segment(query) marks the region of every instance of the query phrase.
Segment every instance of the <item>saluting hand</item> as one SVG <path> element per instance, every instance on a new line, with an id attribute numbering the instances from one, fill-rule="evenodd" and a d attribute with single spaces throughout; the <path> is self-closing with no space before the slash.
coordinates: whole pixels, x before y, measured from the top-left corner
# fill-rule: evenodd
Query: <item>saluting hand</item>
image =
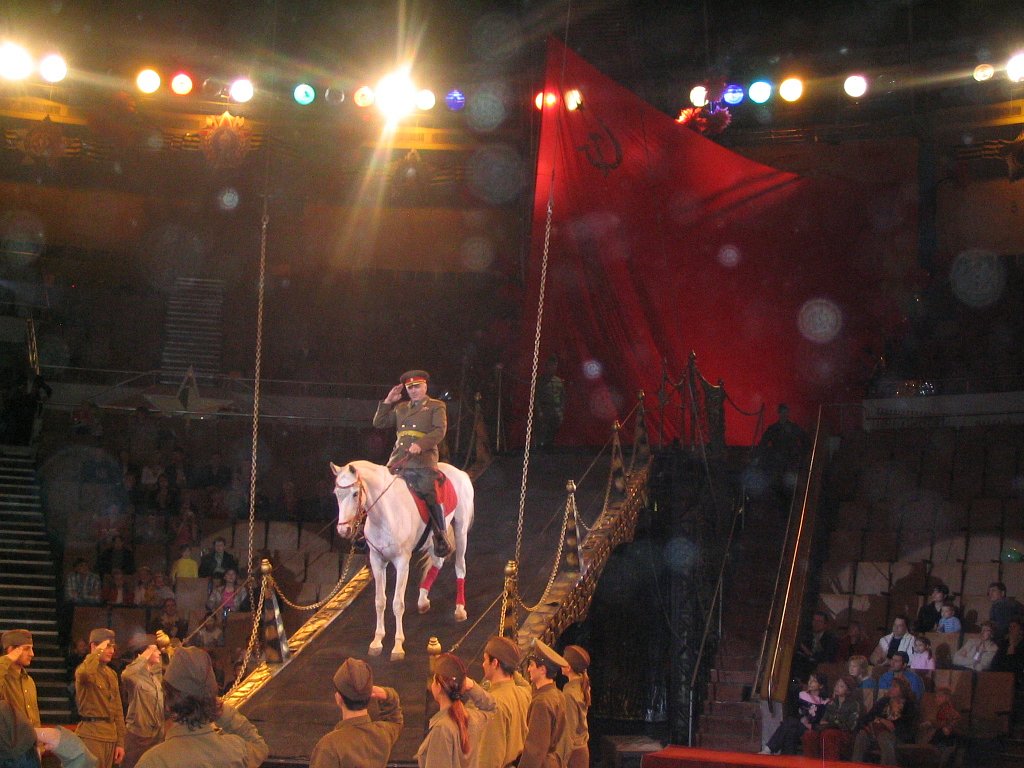
<path id="1" fill-rule="evenodd" d="M 401 400 L 404 389 L 404 385 L 400 383 L 391 388 L 387 396 L 385 397 L 384 402 L 390 404 L 395 404 Z"/>

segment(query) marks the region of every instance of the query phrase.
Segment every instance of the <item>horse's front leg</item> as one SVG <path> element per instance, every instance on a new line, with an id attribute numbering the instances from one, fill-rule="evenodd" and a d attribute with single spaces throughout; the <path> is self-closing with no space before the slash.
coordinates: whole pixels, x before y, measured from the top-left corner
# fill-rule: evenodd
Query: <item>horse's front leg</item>
<path id="1" fill-rule="evenodd" d="M 444 563 L 444 559 L 430 553 L 430 565 L 425 571 L 419 587 L 417 606 L 418 612 L 422 614 L 429 612 L 431 605 L 429 598 L 429 593 L 435 580 Z"/>
<path id="2" fill-rule="evenodd" d="M 371 568 L 375 584 L 375 595 L 376 627 L 373 640 L 369 646 L 368 651 L 369 656 L 377 656 L 382 653 L 385 631 L 384 614 L 386 606 L 386 588 L 387 564 L 376 551 L 371 550 L 370 555 Z"/>
<path id="3" fill-rule="evenodd" d="M 405 659 L 404 643 L 405 639 L 403 621 L 405 606 L 405 594 L 408 581 L 409 567 L 410 563 L 408 555 L 393 561 L 396 572 L 396 583 L 393 601 L 393 611 L 395 618 L 395 641 L 391 656 L 392 661 Z"/>

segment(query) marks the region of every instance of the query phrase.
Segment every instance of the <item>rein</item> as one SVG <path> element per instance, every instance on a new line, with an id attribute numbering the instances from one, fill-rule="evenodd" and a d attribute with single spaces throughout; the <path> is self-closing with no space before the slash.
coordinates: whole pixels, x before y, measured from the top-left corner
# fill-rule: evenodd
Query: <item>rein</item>
<path id="1" fill-rule="evenodd" d="M 398 476 L 393 476 L 391 481 L 378 495 L 369 506 L 364 505 L 367 494 L 366 484 L 359 475 L 353 484 L 345 485 L 336 485 L 337 489 L 346 490 L 357 486 L 359 490 L 359 496 L 356 515 L 351 523 L 351 530 L 348 539 L 353 540 L 363 531 L 369 512 L 391 488 Z M 367 543 L 373 546 L 367 537 Z M 374 545 L 374 549 L 380 550 Z"/>

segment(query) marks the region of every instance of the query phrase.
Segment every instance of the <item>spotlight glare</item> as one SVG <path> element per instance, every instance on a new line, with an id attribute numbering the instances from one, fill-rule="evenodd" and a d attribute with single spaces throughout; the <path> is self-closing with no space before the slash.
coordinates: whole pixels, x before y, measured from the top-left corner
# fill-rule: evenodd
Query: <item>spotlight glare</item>
<path id="1" fill-rule="evenodd" d="M 427 111 L 434 108 L 436 104 L 436 97 L 432 90 L 426 89 L 420 89 L 416 95 L 415 100 L 415 108 L 421 111 Z"/>
<path id="2" fill-rule="evenodd" d="M 537 93 L 534 102 L 537 109 L 540 110 L 546 106 L 551 107 L 557 104 L 558 96 L 552 92 L 542 92 Z"/>
<path id="3" fill-rule="evenodd" d="M 19 81 L 28 78 L 34 70 L 34 64 L 31 56 L 25 48 L 12 42 L 5 42 L 0 47 L 0 78 L 12 81 Z"/>
<path id="4" fill-rule="evenodd" d="M 1006 65 L 1006 72 L 1008 79 L 1012 82 L 1021 82 L 1024 78 L 1024 53 L 1018 53 L 1009 59 Z"/>
<path id="5" fill-rule="evenodd" d="M 337 106 L 343 103 L 346 97 L 344 89 L 340 86 L 329 86 L 324 93 L 324 100 L 329 104 Z"/>
<path id="6" fill-rule="evenodd" d="M 991 79 L 995 73 L 994 67 L 990 64 L 985 63 L 979 65 L 974 69 L 973 74 L 974 79 L 979 82 L 983 82 Z"/>
<path id="7" fill-rule="evenodd" d="M 794 102 L 801 98 L 804 88 L 802 80 L 795 77 L 791 77 L 784 80 L 779 87 L 779 96 L 784 100 L 788 102 Z"/>
<path id="8" fill-rule="evenodd" d="M 161 84 L 161 79 L 159 74 L 153 69 L 144 69 L 137 74 L 136 81 L 137 88 L 144 94 L 151 94 L 156 92 L 159 88 Z"/>
<path id="9" fill-rule="evenodd" d="M 389 122 L 394 122 L 411 113 L 415 109 L 417 91 L 406 71 L 401 71 L 387 75 L 381 79 L 376 88 L 376 106 Z"/>
<path id="10" fill-rule="evenodd" d="M 758 104 L 764 104 L 770 99 L 773 91 L 771 84 L 766 81 L 760 80 L 752 83 L 748 90 L 748 95 L 751 101 Z"/>
<path id="11" fill-rule="evenodd" d="M 856 98 L 860 98 L 866 94 L 868 86 L 866 78 L 860 75 L 852 75 L 847 77 L 844 83 L 844 90 L 849 97 Z"/>
<path id="12" fill-rule="evenodd" d="M 293 98 L 298 105 L 306 106 L 312 103 L 316 97 L 315 89 L 309 83 L 298 83 L 293 90 Z"/>
<path id="13" fill-rule="evenodd" d="M 252 81 L 246 78 L 240 78 L 231 83 L 229 90 L 229 95 L 232 100 L 239 103 L 245 103 L 249 101 L 254 97 L 255 91 Z"/>
<path id="14" fill-rule="evenodd" d="M 690 90 L 689 97 L 691 104 L 695 107 L 700 108 L 706 106 L 708 103 L 708 98 L 707 89 L 704 85 L 699 85 L 694 87 Z"/>
<path id="15" fill-rule="evenodd" d="M 375 94 L 372 88 L 368 86 L 363 86 L 358 88 L 353 95 L 353 100 L 356 106 L 361 107 L 368 107 L 373 105 L 375 101 Z"/>
<path id="16" fill-rule="evenodd" d="M 453 89 L 445 96 L 445 103 L 449 110 L 454 111 L 459 111 L 464 108 L 466 102 L 465 95 L 460 89 Z"/>
<path id="17" fill-rule="evenodd" d="M 41 77 L 46 81 L 52 83 L 56 83 L 65 79 L 68 73 L 68 67 L 66 62 L 61 55 L 54 53 L 46 56 L 39 62 L 39 72 Z"/>
<path id="18" fill-rule="evenodd" d="M 736 84 L 730 84 L 725 87 L 722 99 L 728 104 L 732 106 L 738 105 L 744 99 L 745 93 L 743 88 Z"/>
<path id="19" fill-rule="evenodd" d="M 173 77 L 171 81 L 171 89 L 174 94 L 182 96 L 190 94 L 193 89 L 193 80 L 187 73 L 181 72 Z"/>
<path id="20" fill-rule="evenodd" d="M 583 101 L 581 92 L 577 89 L 571 89 L 565 93 L 565 99 L 566 109 L 570 111 L 574 111 L 582 106 Z"/>

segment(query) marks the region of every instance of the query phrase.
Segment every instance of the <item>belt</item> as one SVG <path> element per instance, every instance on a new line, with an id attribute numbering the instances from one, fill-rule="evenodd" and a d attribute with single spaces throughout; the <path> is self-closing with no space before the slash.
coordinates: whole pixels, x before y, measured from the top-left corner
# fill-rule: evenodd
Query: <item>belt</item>
<path id="1" fill-rule="evenodd" d="M 402 430 L 397 432 L 397 436 L 400 438 L 409 436 L 417 438 L 423 438 L 426 434 L 425 432 L 416 430 Z"/>
<path id="2" fill-rule="evenodd" d="M 84 722 L 111 722 L 113 718 L 106 717 L 80 716 L 80 720 Z"/>

